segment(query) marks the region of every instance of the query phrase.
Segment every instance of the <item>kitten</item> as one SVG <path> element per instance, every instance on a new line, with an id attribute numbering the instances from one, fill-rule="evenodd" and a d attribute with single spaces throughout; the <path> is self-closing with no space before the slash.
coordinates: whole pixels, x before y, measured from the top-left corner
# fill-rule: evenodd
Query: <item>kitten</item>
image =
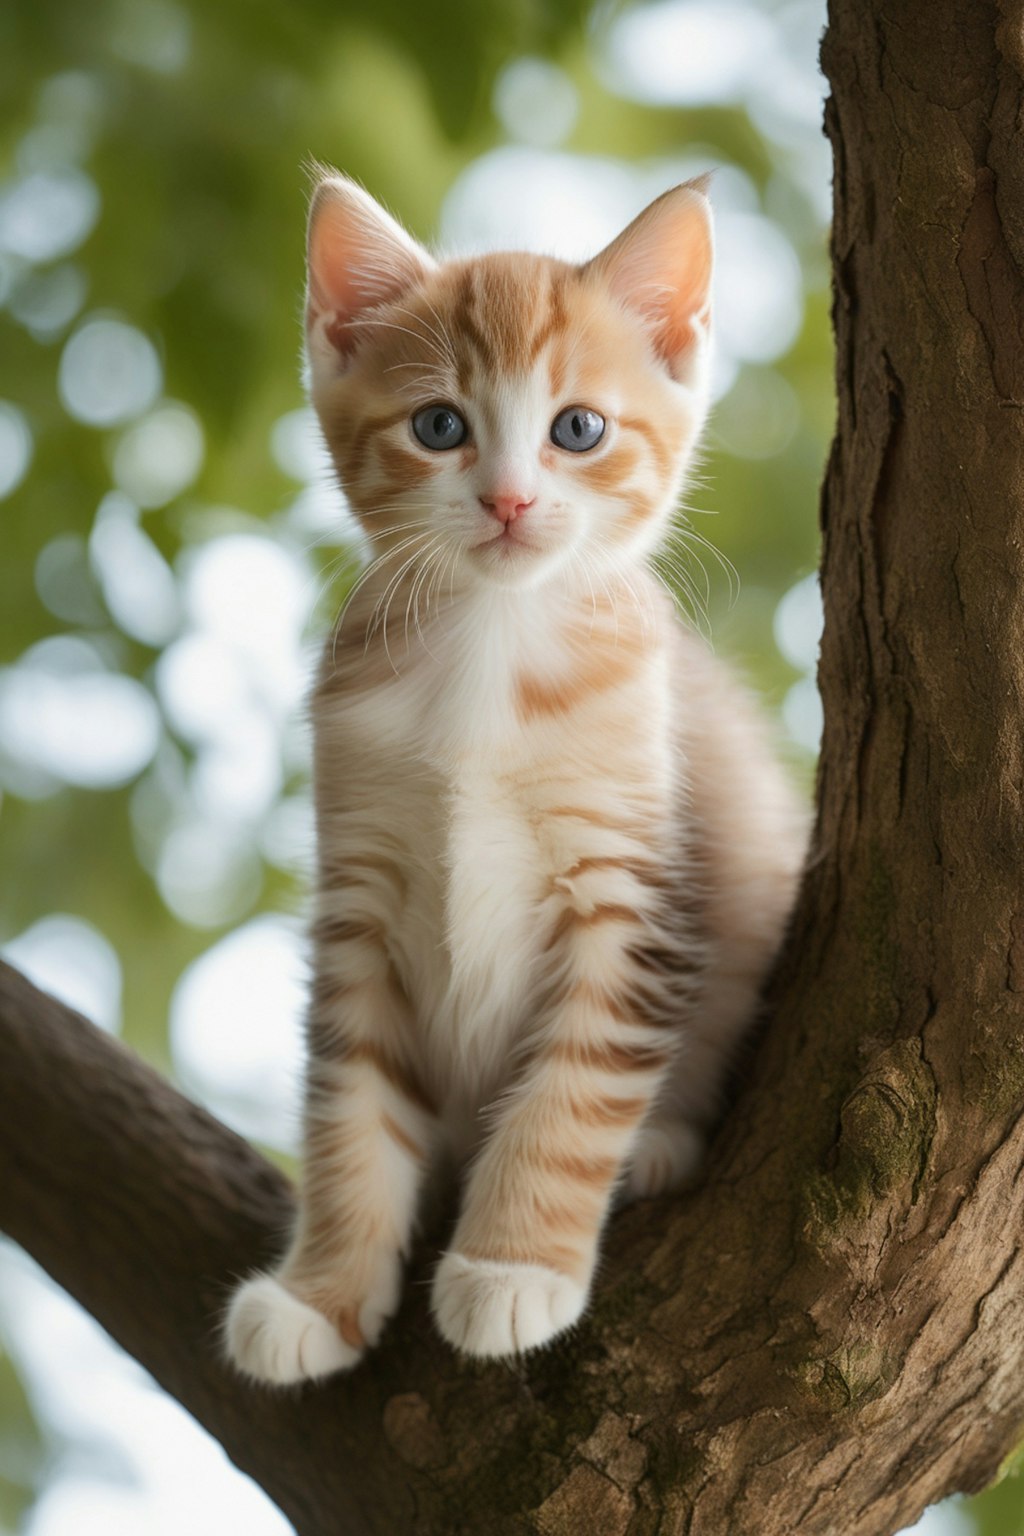
<path id="1" fill-rule="evenodd" d="M 308 343 L 313 400 L 339 476 L 374 554 L 327 646 L 313 702 L 319 852 L 303 1182 L 295 1236 L 278 1270 L 242 1284 L 227 1314 L 227 1349 L 240 1369 L 267 1382 L 293 1382 L 353 1366 L 395 1309 L 422 1180 L 443 1150 L 466 1167 L 459 1219 L 433 1281 L 433 1314 L 444 1338 L 474 1356 L 500 1356 L 542 1345 L 579 1318 L 587 1303 L 602 1227 L 617 1189 L 630 1199 L 673 1188 L 694 1171 L 734 1046 L 749 1023 L 794 897 L 806 824 L 768 747 L 764 726 L 740 685 L 681 624 L 645 561 L 666 531 L 707 410 L 712 220 L 702 183 L 684 184 L 660 198 L 585 266 L 521 253 L 436 264 L 359 186 L 331 174 L 316 188 L 309 226 Z"/>

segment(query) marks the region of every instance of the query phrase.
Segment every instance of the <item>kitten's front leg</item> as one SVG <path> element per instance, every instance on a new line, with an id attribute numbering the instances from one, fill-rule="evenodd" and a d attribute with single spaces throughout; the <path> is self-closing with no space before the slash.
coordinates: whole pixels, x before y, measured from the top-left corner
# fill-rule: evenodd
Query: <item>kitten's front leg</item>
<path id="1" fill-rule="evenodd" d="M 658 1004 L 649 962 L 654 926 L 651 916 L 619 900 L 583 899 L 563 910 L 552 936 L 563 979 L 560 998 L 545 1026 L 535 1054 L 512 1094 L 503 1102 L 493 1130 L 471 1172 L 454 1240 L 435 1277 L 432 1306 L 441 1333 L 456 1347 L 480 1356 L 502 1356 L 541 1345 L 579 1318 L 588 1299 L 601 1232 L 616 1181 L 670 1063 L 674 1032 Z"/>
<path id="2" fill-rule="evenodd" d="M 348 917 L 318 924 L 318 977 L 310 1018 L 311 1062 L 307 1086 L 304 1168 L 296 1230 L 288 1253 L 277 1272 L 250 1277 L 235 1293 L 226 1320 L 227 1351 L 238 1368 L 256 1379 L 279 1384 L 323 1376 L 355 1364 L 397 1307 L 403 1260 L 412 1230 L 421 1178 L 434 1134 L 434 1110 L 412 1067 L 409 1048 L 413 1025 L 409 1006 L 387 957 L 379 926 Z"/>

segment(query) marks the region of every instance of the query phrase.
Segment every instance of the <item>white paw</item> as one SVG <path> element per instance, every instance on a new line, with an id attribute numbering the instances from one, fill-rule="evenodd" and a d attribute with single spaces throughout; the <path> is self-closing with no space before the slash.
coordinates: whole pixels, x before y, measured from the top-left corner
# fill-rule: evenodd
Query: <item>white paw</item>
<path id="1" fill-rule="evenodd" d="M 347 1343 L 327 1318 L 294 1296 L 270 1275 L 258 1275 L 243 1283 L 234 1294 L 225 1321 L 225 1341 L 229 1357 L 240 1371 L 257 1380 L 280 1385 L 319 1378 L 355 1365 L 363 1351 Z"/>
<path id="2" fill-rule="evenodd" d="M 444 1256 L 435 1277 L 432 1296 L 433 1314 L 442 1337 L 459 1350 L 482 1357 L 506 1356 L 541 1346 L 578 1320 L 587 1302 L 587 1291 L 572 1279 L 544 1266 L 469 1259 L 453 1251 Z"/>
<path id="3" fill-rule="evenodd" d="M 623 1204 L 642 1198 L 649 1198 L 676 1188 L 692 1176 L 701 1163 L 705 1148 L 704 1137 L 694 1126 L 683 1120 L 659 1119 L 643 1126 L 629 1165 L 621 1196 Z"/>

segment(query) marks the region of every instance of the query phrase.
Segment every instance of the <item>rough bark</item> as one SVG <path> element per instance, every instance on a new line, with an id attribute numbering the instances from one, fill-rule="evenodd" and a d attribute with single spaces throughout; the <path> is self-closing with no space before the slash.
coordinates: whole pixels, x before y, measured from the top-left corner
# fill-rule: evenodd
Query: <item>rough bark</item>
<path id="1" fill-rule="evenodd" d="M 283 1183 L 255 1154 L 109 1041 L 5 971 L 0 989 L 0 1221 L 204 1422 L 309 1536 L 331 1533 L 564 1532 L 878 1536 L 907 1524 L 946 1491 L 982 1487 L 1021 1436 L 1024 1267 L 1019 1210 L 1024 1157 L 1024 700 L 1024 283 L 1024 165 L 1020 153 L 1024 20 L 1019 2 L 833 0 L 824 57 L 834 92 L 826 118 L 836 157 L 835 277 L 839 422 L 822 501 L 826 627 L 820 673 L 826 709 L 816 850 L 773 996 L 773 1016 L 713 1152 L 707 1182 L 685 1200 L 639 1207 L 614 1221 L 594 1315 L 567 1342 L 514 1368 L 461 1364 L 434 1339 L 418 1284 L 381 1349 L 351 1377 L 295 1396 L 273 1396 L 235 1383 L 217 1362 L 214 1319 L 229 1279 L 272 1252 L 289 1200 Z"/>

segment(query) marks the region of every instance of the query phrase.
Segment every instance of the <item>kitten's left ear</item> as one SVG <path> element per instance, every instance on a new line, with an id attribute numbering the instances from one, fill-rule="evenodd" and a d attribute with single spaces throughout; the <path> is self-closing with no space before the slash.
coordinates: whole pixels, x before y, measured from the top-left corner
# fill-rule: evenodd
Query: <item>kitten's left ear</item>
<path id="1" fill-rule="evenodd" d="M 307 242 L 308 272 L 306 323 L 311 357 L 328 357 L 333 365 L 346 362 L 359 339 L 359 328 L 354 324 L 365 310 L 396 298 L 436 269 L 433 259 L 369 194 L 348 178 L 330 172 L 323 175 L 315 189 L 310 208 Z"/>
<path id="2" fill-rule="evenodd" d="M 713 236 L 711 208 L 705 191 L 709 178 L 704 176 L 671 189 L 648 206 L 620 235 L 582 269 L 604 280 L 623 304 L 640 314 L 648 324 L 656 349 L 676 379 L 691 384 L 697 364 L 704 355 L 710 326 L 710 291 L 713 267 Z"/>

